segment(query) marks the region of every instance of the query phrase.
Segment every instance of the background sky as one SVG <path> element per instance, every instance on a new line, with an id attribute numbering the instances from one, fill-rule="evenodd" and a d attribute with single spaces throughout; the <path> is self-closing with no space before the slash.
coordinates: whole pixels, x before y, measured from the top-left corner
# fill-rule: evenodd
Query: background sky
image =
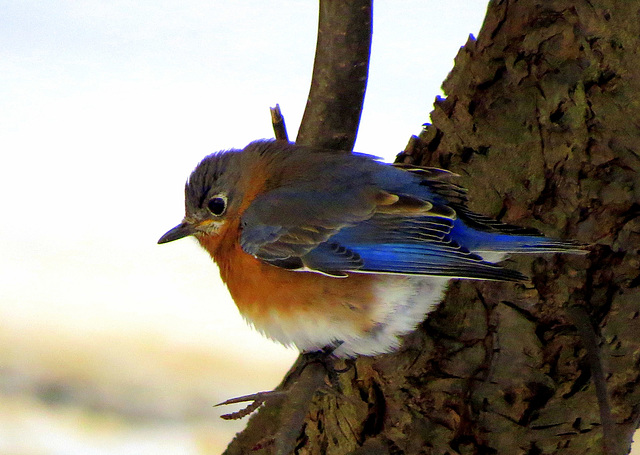
<path id="1" fill-rule="evenodd" d="M 219 420 L 220 409 L 210 407 L 215 402 L 275 386 L 297 354 L 263 339 L 244 323 L 219 280 L 216 267 L 192 238 L 158 247 L 156 240 L 183 217 L 183 183 L 201 158 L 216 150 L 244 146 L 254 139 L 273 137 L 268 107 L 280 104 L 293 139 L 307 99 L 315 49 L 318 4 L 312 1 L 260 0 L 218 1 L 23 1 L 0 0 L 0 189 L 4 216 L 0 233 L 0 390 L 9 405 L 0 408 L 0 453 L 112 454 L 127 453 L 217 453 L 243 424 Z M 379 0 L 374 4 L 374 31 L 369 83 L 356 150 L 392 159 L 421 128 L 460 47 L 481 28 L 486 0 L 416 1 Z"/>

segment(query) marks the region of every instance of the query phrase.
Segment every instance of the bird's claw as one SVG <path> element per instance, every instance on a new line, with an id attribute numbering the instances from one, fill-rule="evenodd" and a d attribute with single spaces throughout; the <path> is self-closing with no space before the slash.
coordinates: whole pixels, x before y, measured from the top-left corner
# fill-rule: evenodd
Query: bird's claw
<path id="1" fill-rule="evenodd" d="M 220 418 L 227 420 L 238 420 L 250 414 L 254 411 L 261 405 L 266 402 L 286 396 L 287 392 L 274 390 L 272 391 L 265 391 L 239 397 L 229 399 L 215 405 L 214 407 L 245 402 L 251 402 L 244 408 L 235 412 L 221 415 Z"/>

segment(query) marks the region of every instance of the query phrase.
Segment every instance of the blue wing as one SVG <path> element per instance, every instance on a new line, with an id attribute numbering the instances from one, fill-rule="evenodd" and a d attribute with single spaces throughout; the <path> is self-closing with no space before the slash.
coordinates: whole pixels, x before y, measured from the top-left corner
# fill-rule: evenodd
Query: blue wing
<path id="1" fill-rule="evenodd" d="M 282 163 L 283 174 L 279 176 L 278 187 L 255 198 L 242 217 L 241 247 L 247 252 L 271 264 L 284 268 L 313 270 L 339 276 L 346 272 L 411 274 L 501 280 L 520 280 L 526 278 L 521 274 L 481 259 L 483 253 L 576 251 L 580 249 L 579 244 L 546 238 L 536 230 L 512 226 L 472 212 L 466 208 L 466 190 L 451 182 L 451 172 L 438 169 L 388 165 L 377 162 L 365 155 L 326 153 L 298 153 L 298 149 L 292 148 Z"/>
<path id="2" fill-rule="evenodd" d="M 365 273 L 384 273 L 428 275 L 498 280 L 521 280 L 525 278 L 522 274 L 485 261 L 481 257 L 455 241 L 451 235 L 454 221 L 448 218 L 431 216 L 415 217 L 411 218 L 385 215 L 376 215 L 370 219 L 353 226 L 342 229 L 327 241 L 322 243 L 301 258 L 303 263 L 309 268 L 331 274 L 341 271 L 347 271 Z"/>

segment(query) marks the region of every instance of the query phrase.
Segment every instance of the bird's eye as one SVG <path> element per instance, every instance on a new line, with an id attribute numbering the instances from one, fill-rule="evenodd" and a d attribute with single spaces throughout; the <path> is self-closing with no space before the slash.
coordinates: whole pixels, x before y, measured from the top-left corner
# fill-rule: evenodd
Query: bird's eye
<path id="1" fill-rule="evenodd" d="M 222 197 L 218 196 L 208 200 L 207 207 L 212 214 L 218 216 L 222 215 L 225 211 L 226 207 L 226 199 Z"/>

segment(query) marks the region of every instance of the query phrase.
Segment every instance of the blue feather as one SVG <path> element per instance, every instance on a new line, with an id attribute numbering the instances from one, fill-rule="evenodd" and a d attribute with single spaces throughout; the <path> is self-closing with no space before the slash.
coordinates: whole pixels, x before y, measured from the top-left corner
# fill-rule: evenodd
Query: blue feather
<path id="1" fill-rule="evenodd" d="M 505 269 L 493 263 L 501 260 L 506 253 L 578 252 L 582 249 L 580 244 L 547 238 L 535 229 L 517 227 L 471 212 L 467 207 L 466 190 L 451 181 L 454 174 L 446 170 L 379 163 L 367 155 L 334 153 L 316 154 L 292 145 L 290 149 L 270 148 L 266 151 L 279 159 L 279 173 L 267 182 L 268 191 L 258 195 L 242 215 L 240 242 L 243 250 L 270 264 L 291 269 L 313 270 L 335 275 L 345 272 L 413 274 L 503 280 L 516 280 L 525 278 L 520 273 Z"/>

